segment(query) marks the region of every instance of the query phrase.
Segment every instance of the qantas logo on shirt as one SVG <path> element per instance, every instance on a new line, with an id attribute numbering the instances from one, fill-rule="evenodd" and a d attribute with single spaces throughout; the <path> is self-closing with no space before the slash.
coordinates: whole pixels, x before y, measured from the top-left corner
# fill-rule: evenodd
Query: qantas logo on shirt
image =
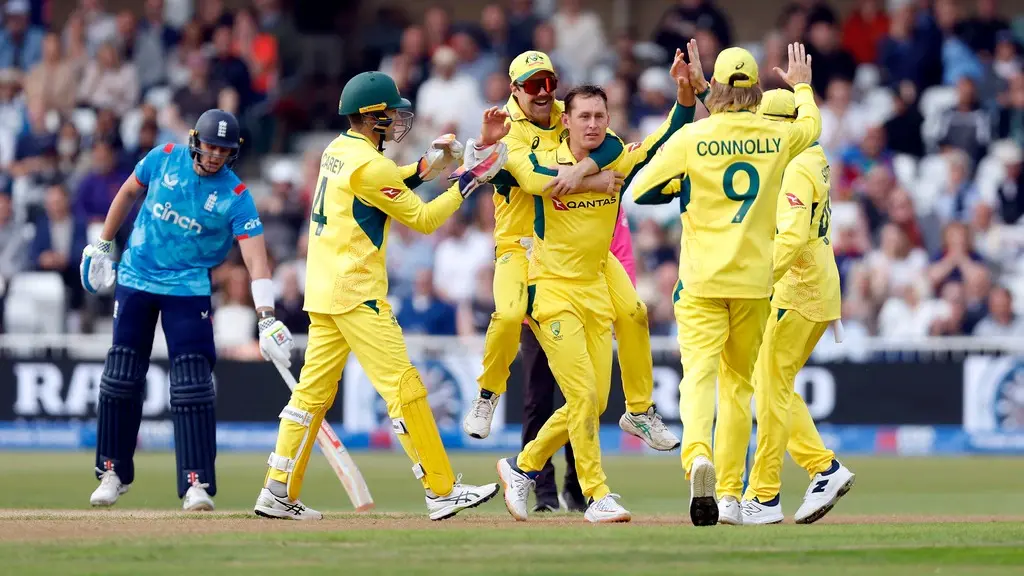
<path id="1" fill-rule="evenodd" d="M 582 209 L 603 207 L 617 204 L 618 200 L 614 197 L 577 201 L 575 200 L 563 201 L 556 198 L 551 198 L 554 209 L 560 211 L 565 211 L 582 208 Z"/>
<path id="2" fill-rule="evenodd" d="M 798 208 L 806 208 L 805 204 L 793 193 L 786 193 L 785 196 L 791 207 Z"/>
<path id="3" fill-rule="evenodd" d="M 642 143 L 640 142 L 633 142 L 628 145 L 627 150 L 628 152 L 632 152 L 639 148 L 640 147 Z"/>
<path id="4" fill-rule="evenodd" d="M 393 200 L 398 198 L 402 194 L 403 190 L 398 188 L 388 187 L 383 187 L 380 191 L 387 197 Z"/>

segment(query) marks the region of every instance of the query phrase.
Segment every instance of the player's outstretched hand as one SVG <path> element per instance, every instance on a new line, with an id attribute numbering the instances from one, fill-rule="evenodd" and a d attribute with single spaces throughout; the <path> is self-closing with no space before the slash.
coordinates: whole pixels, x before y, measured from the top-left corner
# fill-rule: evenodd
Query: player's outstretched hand
<path id="1" fill-rule="evenodd" d="M 269 317 L 259 321 L 258 325 L 260 334 L 259 341 L 260 350 L 263 358 L 289 368 L 291 364 L 291 354 L 294 344 L 292 335 L 287 327 L 280 321 L 273 317 Z"/>
<path id="2" fill-rule="evenodd" d="M 491 107 L 484 112 L 480 138 L 476 142 L 481 148 L 490 146 L 504 138 L 510 131 L 511 125 L 505 122 L 509 116 L 507 112 L 498 107 Z"/>
<path id="3" fill-rule="evenodd" d="M 696 40 L 692 39 L 687 43 L 689 74 L 690 84 L 696 94 L 700 94 L 707 90 L 709 85 L 702 68 L 698 46 Z"/>
<path id="4" fill-rule="evenodd" d="M 788 47 L 788 70 L 784 72 L 778 67 L 773 68 L 775 71 L 789 86 L 794 87 L 798 84 L 805 83 L 809 84 L 812 78 L 811 69 L 811 56 L 806 53 L 805 46 L 801 43 L 791 43 Z"/>
<path id="5" fill-rule="evenodd" d="M 100 239 L 95 244 L 89 245 L 84 249 L 80 266 L 80 272 L 83 288 L 92 294 L 107 292 L 114 284 L 116 280 L 116 266 L 112 259 L 113 242 Z"/>
<path id="6" fill-rule="evenodd" d="M 418 174 L 421 180 L 428 181 L 435 179 L 452 161 L 459 162 L 464 154 L 464 147 L 456 138 L 454 134 L 449 133 L 441 136 L 433 141 L 428 149 L 421 157 L 418 163 Z"/>
<path id="7" fill-rule="evenodd" d="M 673 63 L 670 69 L 670 74 L 677 83 L 677 101 L 680 105 L 687 106 L 693 106 L 695 103 L 694 90 L 691 85 L 689 65 L 686 63 L 683 51 L 677 48 L 674 57 Z"/>
<path id="8" fill-rule="evenodd" d="M 465 155 L 463 159 L 463 165 L 449 176 L 449 180 L 458 182 L 460 192 L 464 198 L 468 197 L 476 188 L 494 178 L 504 166 L 508 157 L 508 148 L 503 142 L 481 147 L 471 138 L 467 143 Z"/>

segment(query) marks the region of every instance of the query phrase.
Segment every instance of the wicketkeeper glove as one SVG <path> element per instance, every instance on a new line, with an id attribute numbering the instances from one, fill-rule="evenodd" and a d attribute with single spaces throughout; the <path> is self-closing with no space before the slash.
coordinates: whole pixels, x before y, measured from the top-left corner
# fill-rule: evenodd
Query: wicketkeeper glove
<path id="1" fill-rule="evenodd" d="M 80 268 L 80 274 L 83 287 L 87 292 L 94 294 L 107 291 L 113 286 L 116 280 L 116 271 L 117 265 L 112 259 L 113 241 L 99 239 L 95 244 L 86 246 L 83 252 Z"/>
<path id="2" fill-rule="evenodd" d="M 421 157 L 418 163 L 418 176 L 425 182 L 436 178 L 446 167 L 452 161 L 458 162 L 463 159 L 464 147 L 456 138 L 454 134 L 445 134 L 433 141 L 428 149 Z"/>
<path id="3" fill-rule="evenodd" d="M 508 157 L 508 148 L 502 141 L 487 147 L 478 149 L 474 140 L 470 139 L 467 143 L 465 155 L 463 159 L 463 165 L 449 176 L 449 181 L 458 182 L 460 192 L 464 198 L 468 197 L 476 188 L 494 178 L 504 166 Z"/>

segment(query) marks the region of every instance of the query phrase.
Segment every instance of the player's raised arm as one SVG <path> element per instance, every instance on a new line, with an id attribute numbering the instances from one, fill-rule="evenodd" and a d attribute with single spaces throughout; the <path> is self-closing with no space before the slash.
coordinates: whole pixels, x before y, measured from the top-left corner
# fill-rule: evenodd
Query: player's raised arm
<path id="1" fill-rule="evenodd" d="M 84 249 L 80 266 L 80 273 L 83 286 L 89 293 L 96 293 L 110 289 L 114 285 L 116 278 L 116 267 L 112 260 L 113 240 L 136 201 L 146 189 L 155 166 L 159 161 L 159 156 L 168 153 L 165 146 L 153 148 L 143 159 L 138 162 L 133 172 L 120 187 L 108 210 L 102 231 L 96 243 L 89 245 Z"/>
<path id="2" fill-rule="evenodd" d="M 775 67 L 775 72 L 788 84 L 794 89 L 794 94 L 797 111 L 797 119 L 790 125 L 789 146 L 789 159 L 794 158 L 819 138 L 821 131 L 821 116 L 814 100 L 814 94 L 810 84 L 811 80 L 811 56 L 807 54 L 804 45 L 800 43 L 789 44 L 788 51 L 789 61 L 787 72 Z"/>
<path id="3" fill-rule="evenodd" d="M 679 194 L 682 183 L 677 186 L 668 186 L 671 182 L 686 173 L 686 150 L 684 145 L 686 132 L 684 128 L 671 135 L 666 143 L 658 149 L 649 163 L 635 176 L 630 184 L 632 199 L 638 204 L 661 204 L 666 203 L 665 197 L 672 198 Z"/>
<path id="4" fill-rule="evenodd" d="M 813 215 L 811 209 L 815 184 L 813 176 L 803 167 L 795 163 L 786 168 L 777 202 L 777 230 L 773 247 L 773 283 L 779 281 L 791 267 L 801 250 L 806 247 L 810 237 L 810 225 Z"/>

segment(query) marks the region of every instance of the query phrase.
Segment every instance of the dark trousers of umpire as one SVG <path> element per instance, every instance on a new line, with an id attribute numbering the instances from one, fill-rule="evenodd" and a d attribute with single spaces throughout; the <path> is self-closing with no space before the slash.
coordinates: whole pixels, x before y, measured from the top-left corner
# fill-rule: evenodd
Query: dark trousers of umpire
<path id="1" fill-rule="evenodd" d="M 523 325 L 520 343 L 524 388 L 524 411 L 522 444 L 525 448 L 527 443 L 535 439 L 539 431 L 556 409 L 555 396 L 558 390 L 557 383 L 550 369 L 546 355 L 530 327 Z M 537 503 L 545 503 L 557 508 L 558 500 L 558 491 L 554 476 L 555 470 L 550 458 L 536 477 L 535 491 Z M 566 470 L 563 488 L 579 494 L 581 490 L 576 470 L 572 446 L 568 442 L 565 446 Z"/>

